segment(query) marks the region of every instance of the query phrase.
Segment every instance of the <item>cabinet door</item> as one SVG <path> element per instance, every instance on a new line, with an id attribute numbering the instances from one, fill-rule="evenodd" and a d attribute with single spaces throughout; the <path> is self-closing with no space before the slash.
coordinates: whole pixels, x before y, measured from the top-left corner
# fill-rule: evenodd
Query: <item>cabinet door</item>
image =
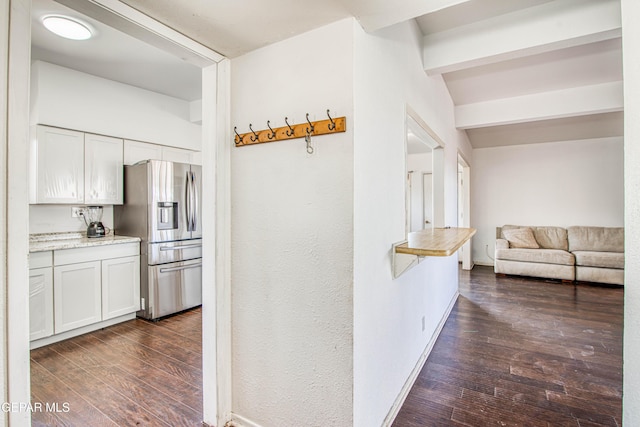
<path id="1" fill-rule="evenodd" d="M 162 149 L 162 160 L 188 164 L 192 163 L 192 157 L 194 152 L 190 150 L 172 147 L 168 147 L 164 146 Z"/>
<path id="2" fill-rule="evenodd" d="M 130 140 L 124 140 L 124 165 L 132 165 L 143 160 L 162 160 L 162 148 L 160 145 Z"/>
<path id="3" fill-rule="evenodd" d="M 101 261 L 93 261 L 84 263 L 72 264 L 54 267 L 54 330 L 56 334 L 101 321 Z"/>
<path id="4" fill-rule="evenodd" d="M 30 328 L 30 340 L 34 340 L 47 337 L 52 335 L 54 331 L 53 304 L 53 275 L 51 266 L 46 268 L 29 269 L 29 306 Z"/>
<path id="5" fill-rule="evenodd" d="M 140 310 L 140 261 L 139 256 L 132 256 L 122 258 L 102 260 L 102 319 L 106 320 Z"/>
<path id="6" fill-rule="evenodd" d="M 123 139 L 91 134 L 85 134 L 84 142 L 85 146 L 84 204 L 104 204 L 111 205 L 123 203 Z"/>
<path id="7" fill-rule="evenodd" d="M 30 198 L 30 203 L 84 203 L 84 135 L 80 132 L 44 126 L 37 126 L 31 145 L 31 158 L 30 171 L 32 184 Z"/>

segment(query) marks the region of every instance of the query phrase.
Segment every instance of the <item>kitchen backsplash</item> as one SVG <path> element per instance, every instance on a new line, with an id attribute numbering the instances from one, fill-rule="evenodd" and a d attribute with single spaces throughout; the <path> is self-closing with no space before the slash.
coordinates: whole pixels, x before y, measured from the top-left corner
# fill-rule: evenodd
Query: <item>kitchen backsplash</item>
<path id="1" fill-rule="evenodd" d="M 30 205 L 29 214 L 29 234 L 40 233 L 82 231 L 86 231 L 87 226 L 85 224 L 83 218 L 75 218 L 71 216 L 71 211 L 72 205 Z M 113 225 L 113 206 L 104 206 L 102 222 L 107 227 L 112 229 Z"/>

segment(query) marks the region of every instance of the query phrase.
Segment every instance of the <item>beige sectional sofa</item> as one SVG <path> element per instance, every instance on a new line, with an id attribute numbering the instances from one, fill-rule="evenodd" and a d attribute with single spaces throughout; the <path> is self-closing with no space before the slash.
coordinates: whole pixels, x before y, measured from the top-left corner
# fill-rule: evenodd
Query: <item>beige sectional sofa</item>
<path id="1" fill-rule="evenodd" d="M 502 274 L 519 275 L 558 279 L 570 281 L 576 280 L 620 285 L 624 285 L 624 229 L 616 227 L 600 227 L 574 226 L 566 228 L 556 227 L 535 227 L 506 225 L 497 228 L 495 252 L 495 272 Z"/>

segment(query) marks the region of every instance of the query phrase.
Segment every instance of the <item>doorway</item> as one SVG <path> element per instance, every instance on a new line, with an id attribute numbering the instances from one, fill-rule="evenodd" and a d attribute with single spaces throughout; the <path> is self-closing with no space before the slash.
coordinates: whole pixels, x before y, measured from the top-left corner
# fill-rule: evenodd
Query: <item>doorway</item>
<path id="1" fill-rule="evenodd" d="M 217 295 L 228 287 L 219 280 L 224 277 L 228 253 L 226 235 L 222 230 L 228 221 L 228 151 L 231 139 L 228 132 L 229 63 L 224 57 L 193 41 L 122 3 L 99 0 L 62 0 L 65 5 L 129 34 L 144 38 L 146 42 L 171 52 L 180 52 L 180 56 L 201 68 L 203 81 L 202 96 L 203 111 L 202 124 L 203 185 L 213 189 L 211 198 L 202 202 L 203 213 L 215 225 L 204 231 L 203 259 L 208 259 L 203 270 L 203 282 L 213 284 L 203 291 L 202 335 L 209 338 L 203 348 L 204 421 L 212 425 L 221 424 L 217 414 L 224 414 L 225 387 L 217 390 L 217 362 L 226 345 L 216 345 L 216 341 L 225 331 L 226 323 L 217 321 L 228 306 Z M 11 266 L 10 274 L 5 274 L 8 300 L 4 329 L 7 335 L 5 347 L 7 374 L 11 376 L 3 381 L 8 384 L 5 400 L 15 402 L 29 402 L 29 362 L 28 327 L 28 290 L 26 286 L 28 266 L 28 228 L 24 220 L 28 215 L 27 172 L 23 166 L 27 164 L 29 131 L 29 53 L 31 44 L 30 27 L 30 0 L 1 0 L 3 10 L 12 12 L 2 15 L 8 25 L 3 25 L 2 41 L 8 47 L 8 60 L 3 77 L 9 89 L 3 100 L 8 107 L 4 112 L 3 125 L 9 137 L 1 140 L 9 149 L 7 158 L 0 158 L 9 173 L 14 172 L 1 192 L 2 198 L 13 201 L 7 204 L 7 217 L 3 219 L 2 232 L 7 238 L 7 257 Z M 29 425 L 30 414 L 26 411 L 7 413 L 10 425 Z M 224 309 L 218 309 L 218 302 Z"/>
<path id="2" fill-rule="evenodd" d="M 428 229 L 433 228 L 433 174 L 430 172 L 426 172 L 422 174 L 423 202 L 423 219 L 422 223 L 423 229 Z"/>
<path id="3" fill-rule="evenodd" d="M 470 202 L 471 198 L 470 179 L 470 165 L 464 158 L 461 153 L 458 153 L 458 227 L 469 228 L 471 223 Z M 470 240 L 459 249 L 459 259 L 462 265 L 462 270 L 470 270 L 473 268 L 472 255 L 472 240 Z"/>

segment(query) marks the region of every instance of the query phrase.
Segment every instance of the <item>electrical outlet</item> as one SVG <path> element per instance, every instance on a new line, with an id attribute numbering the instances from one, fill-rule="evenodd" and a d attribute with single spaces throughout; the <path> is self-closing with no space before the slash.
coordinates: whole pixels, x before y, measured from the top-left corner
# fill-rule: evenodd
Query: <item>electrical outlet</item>
<path id="1" fill-rule="evenodd" d="M 71 216 L 74 218 L 82 217 L 84 213 L 84 208 L 82 207 L 72 207 L 71 210 Z"/>

